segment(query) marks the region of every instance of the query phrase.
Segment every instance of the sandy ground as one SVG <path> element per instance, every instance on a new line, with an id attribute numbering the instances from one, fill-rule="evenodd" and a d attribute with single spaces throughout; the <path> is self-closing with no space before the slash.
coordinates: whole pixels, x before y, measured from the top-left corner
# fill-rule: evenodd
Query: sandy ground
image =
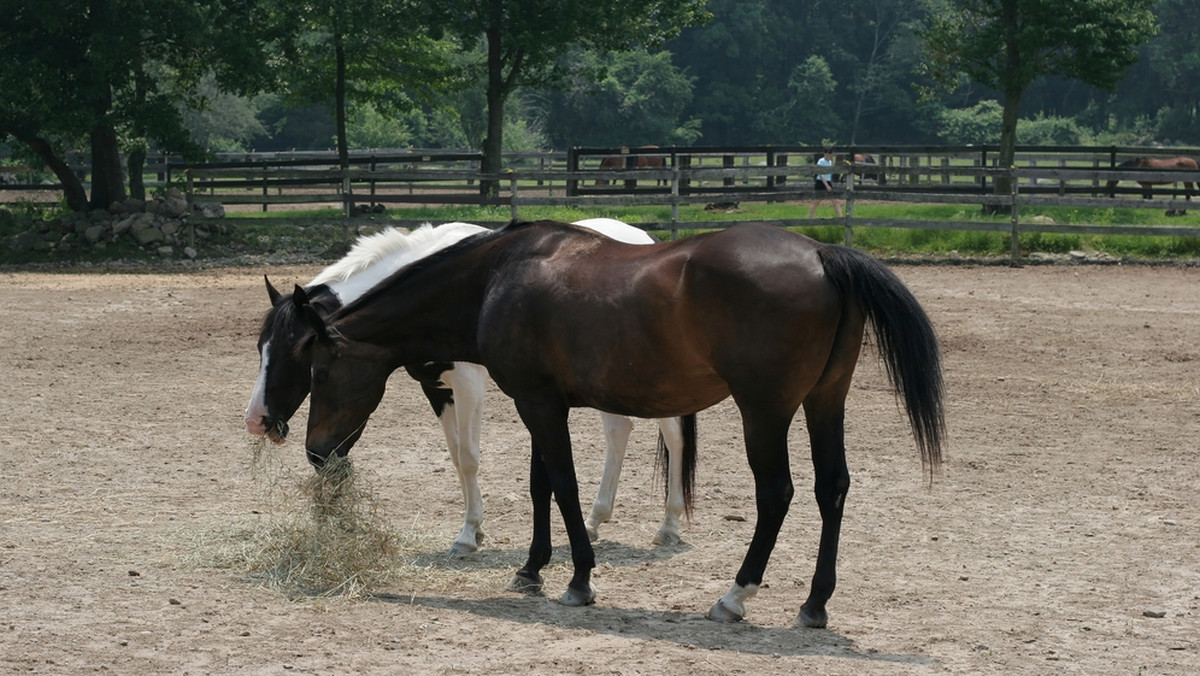
<path id="1" fill-rule="evenodd" d="M 284 285 L 311 279 L 313 266 L 200 270 L 149 274 L 0 272 L 3 461 L 0 478 L 0 671 L 18 673 L 175 673 L 876 674 L 969 673 L 1192 674 L 1200 664 L 1200 268 L 1059 265 L 1024 267 L 897 267 L 940 331 L 947 365 L 949 446 L 944 470 L 931 488 L 924 483 L 916 451 L 872 351 L 865 352 L 849 402 L 847 443 L 853 479 L 828 630 L 793 627 L 813 569 L 818 525 L 802 420 L 792 429 L 797 496 L 759 593 L 741 625 L 712 624 L 702 615 L 731 583 L 753 528 L 752 491 L 735 408 L 724 403 L 700 415 L 701 462 L 695 514 L 680 547 L 654 548 L 649 543 L 662 515 L 662 496 L 651 466 L 655 425 L 636 426 L 614 520 L 601 530 L 596 606 L 575 610 L 553 602 L 567 582 L 565 539 L 559 529 L 546 598 L 525 598 L 504 590 L 528 543 L 527 437 L 507 399 L 492 391 L 484 425 L 485 550 L 460 562 L 441 556 L 460 526 L 462 501 L 438 426 L 414 382 L 399 374 L 354 454 L 356 467 L 377 489 L 385 519 L 424 533 L 423 574 L 385 589 L 374 599 L 293 599 L 266 588 L 242 571 L 212 563 L 236 536 L 277 516 L 240 420 L 258 365 L 254 342 L 266 302 L 261 273 Z M 603 458 L 598 418 L 582 410 L 573 419 L 584 496 L 594 495 Z M 282 472 L 308 473 L 297 439 L 270 456 Z"/>

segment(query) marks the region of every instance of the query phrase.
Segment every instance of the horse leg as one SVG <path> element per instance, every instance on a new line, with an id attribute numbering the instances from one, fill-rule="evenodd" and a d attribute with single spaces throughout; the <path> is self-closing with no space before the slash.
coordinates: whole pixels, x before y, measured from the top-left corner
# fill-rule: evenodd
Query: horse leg
<path id="1" fill-rule="evenodd" d="M 836 567 L 844 502 L 851 482 L 845 458 L 844 435 L 844 408 L 845 390 L 838 396 L 821 398 L 811 394 L 804 404 L 814 470 L 814 491 L 822 521 L 822 527 L 816 566 L 808 598 L 801 607 L 797 623 L 807 627 L 826 627 L 828 619 L 826 604 L 836 588 Z"/>
<path id="2" fill-rule="evenodd" d="M 606 443 L 606 460 L 597 495 L 585 524 L 590 542 L 598 540 L 598 526 L 610 519 L 615 501 L 615 496 L 629 437 L 633 426 L 632 422 L 628 417 L 601 412 L 601 417 Z"/>
<path id="3" fill-rule="evenodd" d="M 480 428 L 485 382 L 486 370 L 474 364 L 457 363 L 452 370 L 444 372 L 441 379 L 453 390 L 453 401 L 443 409 L 439 418 L 445 434 L 452 462 L 457 472 L 463 494 L 465 510 L 463 527 L 450 549 L 450 556 L 461 556 L 474 552 L 483 543 L 485 535 L 481 527 L 483 520 L 483 501 L 478 479 L 478 472 L 480 464 Z"/>
<path id="4" fill-rule="evenodd" d="M 551 550 L 550 534 L 549 499 L 552 494 L 558 506 L 568 535 L 574 569 L 574 574 L 560 601 L 569 607 L 594 603 L 596 593 L 590 579 L 591 572 L 595 567 L 594 551 L 589 540 L 580 505 L 578 487 L 573 461 L 568 425 L 568 407 L 561 403 L 534 403 L 519 399 L 515 403 L 519 415 L 530 433 L 532 443 L 530 488 L 534 514 L 534 530 L 528 562 L 518 572 L 514 583 L 521 579 L 536 580 L 540 587 L 540 569 L 549 561 Z"/>
<path id="5" fill-rule="evenodd" d="M 757 515 L 755 530 L 749 547 L 731 589 L 708 612 L 708 618 L 716 621 L 729 622 L 740 621 L 746 614 L 745 603 L 756 594 L 762 582 L 764 572 L 794 493 L 788 460 L 787 437 L 791 416 L 766 415 L 743 408 L 742 413 L 745 432 L 747 456 L 755 482 Z"/>
<path id="6" fill-rule="evenodd" d="M 683 458 L 684 446 L 684 437 L 680 418 L 667 418 L 658 420 L 661 434 L 668 453 L 668 479 L 667 496 L 664 520 L 652 542 L 656 545 L 673 545 L 681 542 L 680 527 L 686 508 L 683 485 L 684 462 Z"/>

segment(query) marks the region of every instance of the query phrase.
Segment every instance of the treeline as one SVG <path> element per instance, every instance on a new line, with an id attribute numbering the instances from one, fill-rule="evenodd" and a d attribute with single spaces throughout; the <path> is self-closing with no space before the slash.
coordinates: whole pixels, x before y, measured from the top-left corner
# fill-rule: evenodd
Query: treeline
<path id="1" fill-rule="evenodd" d="M 506 126 L 506 150 L 654 145 L 859 144 L 996 144 L 1001 134 L 1000 92 L 968 81 L 948 91 L 923 75 L 921 35 L 931 4 L 923 0 L 710 0 L 707 6 L 713 17 L 709 24 L 687 28 L 655 54 L 642 50 L 604 54 L 573 48 L 559 59 L 563 78 L 550 87 L 526 89 L 509 102 Z M 1137 49 L 1139 59 L 1113 92 L 1055 75 L 1036 80 L 1022 98 L 1018 143 L 1034 145 L 1200 145 L 1200 46 L 1195 27 L 1200 25 L 1200 3 L 1189 0 L 1157 0 L 1152 8 L 1159 21 L 1159 33 Z M 479 147 L 484 130 L 484 96 L 480 85 L 452 96 L 448 110 L 422 109 L 400 117 L 384 117 L 366 108 L 353 119 L 354 147 Z M 245 113 L 255 124 L 232 139 L 215 130 L 214 147 L 271 150 L 333 147 L 333 122 L 326 105 L 299 110 L 281 106 L 277 98 L 265 98 Z"/>
<path id="2" fill-rule="evenodd" d="M 139 160 L 152 148 L 197 159 L 216 151 L 327 149 L 420 147 L 481 148 L 487 173 L 499 170 L 499 150 L 563 149 L 571 146 L 996 143 L 1009 123 L 1002 111 L 1003 94 L 964 74 L 947 85 L 945 73 L 931 73 L 928 49 L 933 18 L 951 16 L 1005 30 L 1001 17 L 1010 0 L 379 0 L 373 2 L 262 0 L 64 0 L 54 3 L 0 0 L 0 59 L 0 151 L 58 176 L 70 207 L 104 206 L 130 193 L 138 197 Z M 1190 0 L 1038 0 L 1020 5 L 1020 30 L 1043 21 L 1033 55 L 1094 51 L 1098 69 L 1123 60 L 1106 58 L 1136 48 L 1138 60 L 1112 92 L 1087 85 L 1088 77 L 1057 75 L 1054 61 L 1044 62 L 1021 92 L 1017 142 L 1025 144 L 1200 144 L 1200 47 L 1191 36 L 1200 21 L 1200 4 Z M 69 150 L 83 150 L 93 164 L 90 199 L 61 159 Z M 1092 32 L 1069 23 L 1085 7 L 1118 15 Z M 1140 29 L 1107 41 L 1147 7 L 1157 19 L 1157 34 Z"/>

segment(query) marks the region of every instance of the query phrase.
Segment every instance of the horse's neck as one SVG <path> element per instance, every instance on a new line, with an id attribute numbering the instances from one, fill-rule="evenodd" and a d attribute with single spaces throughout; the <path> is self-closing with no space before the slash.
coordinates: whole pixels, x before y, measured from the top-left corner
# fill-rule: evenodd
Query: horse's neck
<path id="1" fill-rule="evenodd" d="M 416 265 L 376 288 L 348 307 L 336 320 L 336 329 L 349 339 L 373 344 L 391 353 L 397 365 L 433 361 L 477 361 L 479 357 L 476 338 L 479 315 L 489 277 L 490 261 L 473 251 Z"/>

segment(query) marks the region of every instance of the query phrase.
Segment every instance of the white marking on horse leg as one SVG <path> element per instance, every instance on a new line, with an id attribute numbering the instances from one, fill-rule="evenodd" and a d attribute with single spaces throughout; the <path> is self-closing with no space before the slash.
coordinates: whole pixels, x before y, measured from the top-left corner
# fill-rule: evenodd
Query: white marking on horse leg
<path id="1" fill-rule="evenodd" d="M 440 419 L 446 438 L 452 461 L 457 471 L 464 500 L 464 524 L 450 551 L 451 555 L 464 555 L 475 551 L 485 538 L 481 526 L 484 518 L 482 496 L 478 478 L 480 462 L 480 427 L 486 370 L 476 365 L 456 363 L 455 368 L 443 374 L 443 381 L 454 391 L 454 403 L 445 408 Z"/>
<path id="2" fill-rule="evenodd" d="M 667 498 L 664 520 L 652 543 L 659 545 L 672 545 L 681 542 L 680 529 L 685 510 L 685 502 L 683 492 L 683 447 L 684 443 L 682 429 L 679 418 L 658 419 L 661 432 L 668 451 L 668 462 L 669 468 Z"/>
<path id="3" fill-rule="evenodd" d="M 589 516 L 585 520 L 585 526 L 590 540 L 595 541 L 599 538 L 598 531 L 599 525 L 609 520 L 612 514 L 618 482 L 633 422 L 628 417 L 600 412 L 606 443 L 606 460 L 598 492 Z"/>
<path id="4" fill-rule="evenodd" d="M 244 423 L 249 433 L 260 436 L 265 435 L 267 431 L 264 421 L 268 414 L 265 405 L 265 399 L 266 377 L 269 359 L 270 340 L 263 344 L 260 362 L 260 367 L 257 379 L 244 415 Z"/>
<path id="5" fill-rule="evenodd" d="M 723 622 L 734 622 L 742 620 L 746 613 L 745 603 L 757 593 L 759 586 L 753 584 L 743 587 L 735 583 L 727 594 L 722 597 L 710 610 L 707 616 L 711 620 Z"/>

